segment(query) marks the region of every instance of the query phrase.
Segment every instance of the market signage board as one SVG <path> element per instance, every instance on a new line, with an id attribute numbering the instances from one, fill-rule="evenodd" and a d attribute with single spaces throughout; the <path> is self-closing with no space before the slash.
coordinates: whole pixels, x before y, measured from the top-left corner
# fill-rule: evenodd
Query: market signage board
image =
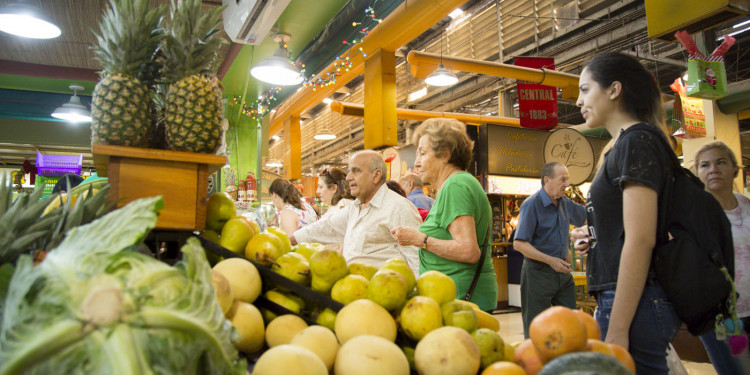
<path id="1" fill-rule="evenodd" d="M 519 108 L 519 119 L 521 127 L 525 128 L 547 130 L 555 128 L 558 124 L 557 88 L 527 81 L 518 80 L 517 85 Z M 537 69 L 545 69 L 554 70 L 554 58 L 526 57 L 514 57 L 514 65 L 519 66 Z"/>
<path id="2" fill-rule="evenodd" d="M 545 164 L 551 162 L 559 162 L 567 167 L 569 174 L 569 183 L 572 185 L 578 185 L 586 181 L 592 173 L 595 163 L 594 148 L 584 135 L 573 129 L 557 129 L 549 133 L 544 145 L 544 160 Z"/>
<path id="3" fill-rule="evenodd" d="M 560 160 L 552 158 L 548 161 L 559 161 L 568 166 L 569 170 L 579 170 L 575 174 L 585 176 L 581 182 L 590 179 L 597 164 L 598 157 L 607 140 L 594 137 L 586 137 L 571 129 L 559 129 L 553 132 L 538 130 L 487 124 L 488 161 L 487 168 L 488 174 L 492 175 L 540 178 L 541 169 L 545 163 L 545 144 L 549 144 L 550 154 L 557 155 Z M 548 137 L 554 133 L 558 133 L 560 140 L 547 142 Z M 569 135 L 566 142 L 565 134 Z"/>
<path id="4" fill-rule="evenodd" d="M 528 177 L 539 178 L 541 169 L 544 164 L 543 153 L 543 146 L 548 133 L 547 131 L 520 128 L 494 125 L 488 125 L 488 173 L 507 176 Z"/>

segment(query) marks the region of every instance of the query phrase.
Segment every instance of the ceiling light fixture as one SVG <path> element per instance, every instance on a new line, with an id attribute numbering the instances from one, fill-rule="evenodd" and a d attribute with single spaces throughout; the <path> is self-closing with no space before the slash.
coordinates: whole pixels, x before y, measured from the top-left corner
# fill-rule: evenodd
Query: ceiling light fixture
<path id="1" fill-rule="evenodd" d="M 442 62 L 442 36 L 441 34 L 440 44 L 441 48 L 440 59 L 440 63 L 437 70 L 436 70 L 425 79 L 425 83 L 432 86 L 450 86 L 458 82 L 456 75 L 446 69 Z"/>
<path id="2" fill-rule="evenodd" d="M 54 111 L 51 115 L 52 117 L 76 123 L 81 122 L 91 122 L 91 112 L 81 103 L 80 99 L 77 95 L 77 91 L 83 90 L 83 86 L 71 85 L 70 88 L 74 91 L 74 95 L 70 98 L 69 102 L 64 104 L 56 109 Z"/>
<path id="3" fill-rule="evenodd" d="M 251 75 L 261 81 L 272 84 L 284 86 L 301 84 L 303 80 L 302 74 L 289 58 L 286 46 L 286 42 L 290 40 L 291 36 L 287 34 L 275 34 L 273 40 L 279 43 L 279 47 L 275 51 L 273 55 L 263 60 L 251 68 Z"/>
<path id="4" fill-rule="evenodd" d="M 324 104 L 328 104 L 332 103 L 333 99 L 329 97 L 327 97 L 322 100 L 322 101 Z"/>
<path id="5" fill-rule="evenodd" d="M 265 165 L 265 166 L 270 167 L 279 168 L 283 166 L 282 163 L 277 160 L 269 160 Z"/>
<path id="6" fill-rule="evenodd" d="M 25 1 L 18 1 L 1 8 L 0 9 L 0 30 L 10 34 L 28 38 L 43 39 L 49 39 L 58 37 L 61 33 L 60 28 L 50 21 L 39 8 Z"/>
<path id="7" fill-rule="evenodd" d="M 316 131 L 315 135 L 313 137 L 314 139 L 319 140 L 332 140 L 336 138 L 337 136 L 327 128 L 324 127 L 321 131 Z M 329 125 L 330 125 L 332 114 L 331 112 L 328 113 L 329 119 Z M 317 124 L 316 122 L 315 128 L 317 129 Z"/>
<path id="8" fill-rule="evenodd" d="M 317 140 L 332 140 L 336 138 L 337 136 L 331 132 L 331 131 L 324 127 L 321 131 L 316 134 L 315 134 L 313 138 Z"/>

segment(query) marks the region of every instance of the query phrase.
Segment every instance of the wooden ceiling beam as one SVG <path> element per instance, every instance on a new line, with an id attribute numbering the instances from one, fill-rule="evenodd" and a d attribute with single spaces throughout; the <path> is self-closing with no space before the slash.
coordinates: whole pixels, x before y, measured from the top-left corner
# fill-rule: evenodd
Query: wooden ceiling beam
<path id="1" fill-rule="evenodd" d="M 70 67 L 46 65 L 4 60 L 0 60 L 0 73 L 3 74 L 29 76 L 45 78 L 64 79 L 88 81 L 96 82 L 100 79 L 95 69 L 74 68 Z"/>

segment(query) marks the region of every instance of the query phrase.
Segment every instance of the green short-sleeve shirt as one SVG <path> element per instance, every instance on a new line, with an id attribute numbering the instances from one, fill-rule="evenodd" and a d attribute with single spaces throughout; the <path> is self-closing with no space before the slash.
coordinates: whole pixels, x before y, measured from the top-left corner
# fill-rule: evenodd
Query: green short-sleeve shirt
<path id="1" fill-rule="evenodd" d="M 475 221 L 477 239 L 480 251 L 491 219 L 491 209 L 486 194 L 476 178 L 467 172 L 459 172 L 450 177 L 445 181 L 438 194 L 434 204 L 423 224 L 419 228 L 420 232 L 441 240 L 453 240 L 447 227 L 459 216 L 472 216 Z M 457 288 L 457 299 L 462 299 L 465 295 L 475 274 L 477 265 L 452 261 L 425 250 L 419 249 L 420 274 L 432 270 L 437 270 L 449 276 L 455 281 Z M 484 311 L 496 309 L 497 299 L 497 283 L 491 256 L 491 246 L 488 246 L 482 270 L 471 300 Z"/>

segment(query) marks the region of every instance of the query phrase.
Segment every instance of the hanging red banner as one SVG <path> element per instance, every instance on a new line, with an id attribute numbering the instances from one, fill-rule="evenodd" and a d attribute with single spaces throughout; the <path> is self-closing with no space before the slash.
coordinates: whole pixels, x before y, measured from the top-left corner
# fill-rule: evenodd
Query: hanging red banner
<path id="1" fill-rule="evenodd" d="M 520 125 L 525 128 L 548 130 L 555 128 L 558 123 L 557 90 L 555 87 L 543 85 L 527 81 L 517 80 L 517 84 L 519 108 Z M 545 69 L 554 70 L 554 58 L 529 57 L 514 57 L 514 65 L 538 69 Z"/>

